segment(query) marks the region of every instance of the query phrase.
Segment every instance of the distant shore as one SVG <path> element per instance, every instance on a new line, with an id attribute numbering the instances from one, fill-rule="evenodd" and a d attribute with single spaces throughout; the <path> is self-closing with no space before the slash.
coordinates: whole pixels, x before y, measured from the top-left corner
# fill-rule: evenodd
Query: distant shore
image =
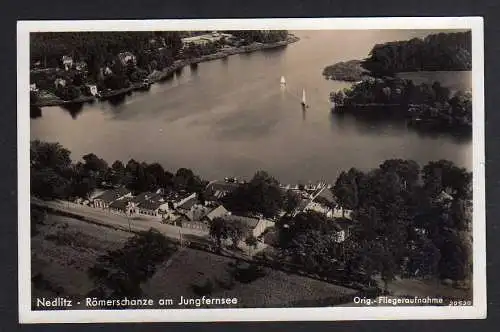
<path id="1" fill-rule="evenodd" d="M 225 58 L 232 55 L 244 53 L 249 53 L 262 50 L 284 47 L 299 40 L 299 38 L 294 35 L 290 35 L 286 40 L 274 43 L 264 44 L 260 43 L 256 43 L 246 46 L 226 48 L 215 53 L 195 58 L 182 60 L 178 60 L 168 67 L 160 71 L 156 71 L 149 75 L 150 82 L 157 82 L 169 77 L 179 70 L 189 65 L 193 65 L 204 62 Z"/>
<path id="2" fill-rule="evenodd" d="M 225 58 L 232 55 L 244 53 L 249 53 L 262 50 L 284 47 L 300 40 L 299 38 L 290 33 L 287 39 L 279 42 L 265 44 L 259 43 L 238 47 L 229 47 L 221 50 L 215 53 L 195 58 L 179 60 L 175 61 L 172 65 L 160 71 L 153 71 L 148 77 L 149 81 L 153 84 L 169 78 L 176 72 L 189 65 L 196 65 L 199 63 Z M 32 107 L 40 107 L 59 106 L 86 103 L 101 99 L 96 96 L 87 96 L 72 100 L 64 100 L 57 98 L 42 98 L 36 103 L 29 105 Z M 136 90 L 144 90 L 141 84 L 132 84 L 131 86 L 123 89 L 111 91 L 106 94 L 106 98 L 116 96 L 123 95 Z"/>

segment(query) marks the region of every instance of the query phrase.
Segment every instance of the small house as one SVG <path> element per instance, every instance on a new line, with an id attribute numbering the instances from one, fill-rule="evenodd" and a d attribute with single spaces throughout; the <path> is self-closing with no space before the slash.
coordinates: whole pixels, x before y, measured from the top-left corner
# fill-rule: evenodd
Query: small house
<path id="1" fill-rule="evenodd" d="M 56 78 L 54 82 L 55 87 L 57 88 L 61 87 L 65 87 L 66 85 L 66 80 L 62 78 Z"/>
<path id="2" fill-rule="evenodd" d="M 336 231 L 334 233 L 334 241 L 338 243 L 341 243 L 345 241 L 351 234 L 351 230 L 353 226 L 353 225 L 352 221 L 346 218 L 339 218 L 334 221 Z"/>
<path id="3" fill-rule="evenodd" d="M 244 238 L 245 238 L 251 235 L 255 237 L 258 237 L 263 234 L 266 229 L 274 226 L 274 222 L 263 218 L 251 217 L 240 216 L 232 215 L 227 215 L 220 217 L 228 222 L 239 222 L 243 224 L 245 228 L 245 233 Z"/>
<path id="4" fill-rule="evenodd" d="M 219 205 L 219 206 L 213 209 L 203 216 L 203 217 L 200 219 L 206 223 L 209 223 L 215 219 L 215 218 L 222 217 L 230 215 L 230 213 L 223 205 Z"/>
<path id="5" fill-rule="evenodd" d="M 137 211 L 136 207 L 137 208 L 136 204 L 132 201 L 132 197 L 122 197 L 112 202 L 109 206 L 110 210 L 115 213 L 121 214 L 125 214 L 129 216 L 134 215 Z"/>
<path id="6" fill-rule="evenodd" d="M 191 201 L 192 202 L 187 204 L 193 204 L 193 205 L 197 202 L 195 200 L 194 203 L 192 201 L 197 198 L 197 194 L 195 193 L 185 193 L 187 194 L 181 195 L 179 196 L 174 199 L 173 204 L 174 208 L 177 208 L 189 201 Z M 183 207 L 187 207 L 187 205 L 186 205 Z"/>
<path id="7" fill-rule="evenodd" d="M 206 187 L 205 192 L 205 196 L 209 198 L 220 199 L 237 189 L 240 185 L 238 182 L 224 181 L 220 181 L 216 180 L 209 183 Z"/>
<path id="8" fill-rule="evenodd" d="M 118 54 L 118 57 L 122 65 L 125 66 L 131 63 L 131 64 L 136 65 L 137 61 L 135 55 L 134 55 L 130 52 L 123 52 Z"/>
<path id="9" fill-rule="evenodd" d="M 163 201 L 156 199 L 148 199 L 138 204 L 138 213 L 145 216 L 160 217 L 162 217 L 162 212 L 161 214 L 160 208 L 164 203 Z"/>
<path id="10" fill-rule="evenodd" d="M 181 204 L 177 204 L 176 207 L 177 210 L 182 213 L 187 213 L 192 210 L 195 205 L 197 205 L 198 200 L 196 196 L 197 195 L 190 195 L 188 199 L 184 200 L 185 201 Z"/>
<path id="11" fill-rule="evenodd" d="M 65 70 L 67 71 L 73 67 L 73 61 L 72 57 L 68 56 L 63 56 L 62 59 L 62 63 Z"/>
<path id="12" fill-rule="evenodd" d="M 89 94 L 93 96 L 96 96 L 98 92 L 98 89 L 96 85 L 92 84 L 86 84 L 85 86 Z"/>
<path id="13" fill-rule="evenodd" d="M 157 193 L 150 192 L 146 192 L 138 195 L 133 198 L 132 202 L 136 205 L 138 214 L 146 216 L 152 216 L 157 217 L 161 215 L 160 207 L 167 203 L 161 195 Z"/>
<path id="14" fill-rule="evenodd" d="M 125 197 L 132 197 L 132 195 L 131 191 L 123 187 L 115 189 L 109 190 L 108 190 L 104 192 L 98 196 L 93 199 L 93 203 L 94 207 L 98 208 L 107 209 L 109 208 L 111 203 L 118 199 Z"/>

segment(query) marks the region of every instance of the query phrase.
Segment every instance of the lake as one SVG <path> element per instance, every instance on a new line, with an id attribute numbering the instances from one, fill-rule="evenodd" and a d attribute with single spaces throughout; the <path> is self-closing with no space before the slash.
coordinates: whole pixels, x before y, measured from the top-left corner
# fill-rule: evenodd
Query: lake
<path id="1" fill-rule="evenodd" d="M 158 162 L 171 172 L 183 166 L 192 169 L 206 179 L 218 179 L 228 176 L 250 178 L 259 169 L 266 170 L 283 182 L 334 181 L 340 171 L 355 167 L 364 170 L 375 167 L 385 160 L 391 158 L 413 159 L 422 164 L 431 160 L 448 159 L 463 167 L 472 168 L 472 139 L 442 134 L 424 134 L 408 129 L 404 123 L 355 119 L 348 116 L 340 118 L 330 113 L 329 91 L 348 87 L 349 83 L 325 80 L 321 73 L 325 66 L 341 61 L 364 58 L 376 43 L 422 37 L 433 32 L 422 30 L 391 30 L 345 31 L 300 31 L 294 32 L 301 40 L 284 48 L 230 56 L 226 59 L 202 63 L 195 69 L 187 67 L 168 81 L 153 85 L 148 92 L 136 92 L 119 103 L 99 102 L 84 105 L 81 109 L 69 111 L 61 107 L 43 107 L 41 117 L 31 118 L 31 138 L 60 143 L 71 151 L 73 160 L 78 160 L 83 154 L 94 153 L 110 163 L 117 159 L 126 162 L 130 159 L 149 162 Z M 471 88 L 471 72 L 441 74 L 452 78 L 444 80 L 466 89 Z M 304 88 L 310 106 L 304 113 L 299 102 Z M 280 76 L 285 76 L 287 83 L 286 91 L 280 88 Z M 420 73 L 409 73 L 421 77 Z"/>

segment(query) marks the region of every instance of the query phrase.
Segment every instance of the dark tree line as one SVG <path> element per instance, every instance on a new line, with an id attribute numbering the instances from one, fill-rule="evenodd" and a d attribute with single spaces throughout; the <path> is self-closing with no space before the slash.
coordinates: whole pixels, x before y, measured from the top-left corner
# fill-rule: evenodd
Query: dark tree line
<path id="1" fill-rule="evenodd" d="M 388 75 L 400 72 L 427 71 L 454 71 L 471 70 L 472 64 L 471 56 L 472 38 L 470 30 L 470 32 L 444 33 L 432 34 L 422 39 L 416 38 L 406 41 L 397 41 L 375 45 L 371 51 L 368 58 L 363 62 L 363 67 L 370 71 L 375 75 Z"/>
<path id="2" fill-rule="evenodd" d="M 287 39 L 288 35 L 288 30 L 241 30 L 239 31 L 227 31 L 227 33 L 232 34 L 235 38 L 243 39 L 246 44 L 250 44 L 255 42 L 266 43 L 272 43 L 282 41 Z"/>
<path id="3" fill-rule="evenodd" d="M 370 277 L 378 275 L 387 283 L 396 276 L 448 278 L 454 280 L 469 279 L 471 270 L 471 243 L 470 230 L 471 222 L 472 174 L 448 161 L 442 160 L 429 163 L 422 168 L 414 161 L 396 159 L 386 161 L 378 168 L 366 173 L 353 168 L 339 175 L 333 189 L 338 205 L 353 211 L 349 238 L 340 243 L 334 241 L 334 233 L 338 231 L 335 221 L 313 212 L 299 214 L 294 218 L 283 219 L 278 224 L 282 254 L 295 262 L 324 275 L 338 275 L 339 268 L 353 278 L 360 275 Z"/>
<path id="4" fill-rule="evenodd" d="M 383 79 L 368 79 L 361 82 L 348 89 L 331 93 L 330 98 L 335 104 L 346 109 L 353 110 L 363 105 L 377 104 L 382 105 L 387 104 L 400 105 L 403 115 L 410 115 L 441 124 L 449 126 L 471 126 L 472 120 L 472 94 L 459 91 L 453 94 L 447 87 L 442 87 L 438 81 L 431 84 L 425 84 L 415 85 L 413 81 L 397 78 L 387 77 Z"/>
<path id="5" fill-rule="evenodd" d="M 30 152 L 31 162 L 31 193 L 35 196 L 45 199 L 67 199 L 79 197 L 88 197 L 96 187 L 107 188 L 124 186 L 135 192 L 154 191 L 159 189 L 194 192 L 202 192 L 206 183 L 197 176 L 189 169 L 181 168 L 174 173 L 167 171 L 158 163 L 141 163 L 132 159 L 125 165 L 120 161 L 115 161 L 111 166 L 104 160 L 92 153 L 83 156 L 82 161 L 73 163 L 70 157 L 70 151 L 57 143 L 49 143 L 36 140 L 31 142 Z"/>

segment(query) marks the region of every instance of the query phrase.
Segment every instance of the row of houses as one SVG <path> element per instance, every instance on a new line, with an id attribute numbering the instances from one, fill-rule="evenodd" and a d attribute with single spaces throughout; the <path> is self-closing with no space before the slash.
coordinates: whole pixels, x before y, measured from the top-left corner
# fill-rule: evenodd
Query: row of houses
<path id="1" fill-rule="evenodd" d="M 196 193 L 174 193 L 164 194 L 160 191 L 142 193 L 134 196 L 130 190 L 122 187 L 105 191 L 92 199 L 90 203 L 94 208 L 108 210 L 113 213 L 130 217 L 138 217 L 160 222 L 166 223 L 185 228 L 196 229 L 205 232 L 209 231 L 210 223 L 216 218 L 221 218 L 230 222 L 239 221 L 245 228 L 245 237 L 251 235 L 258 238 L 270 227 L 274 225 L 273 221 L 260 217 L 254 217 L 234 215 L 218 202 L 218 199 L 236 188 L 237 184 L 227 185 L 221 181 L 210 182 L 205 191 L 206 200 L 201 204 Z"/>
<path id="2" fill-rule="evenodd" d="M 231 222 L 237 220 L 247 227 L 248 234 L 257 237 L 261 236 L 266 230 L 274 225 L 274 220 L 267 219 L 262 216 L 239 216 L 232 213 L 219 203 L 222 198 L 240 186 L 242 182 L 232 178 L 228 178 L 223 181 L 213 181 L 207 184 L 204 194 L 204 202 L 200 202 L 196 193 L 171 193 L 165 194 L 160 191 L 154 192 L 147 192 L 134 196 L 131 191 L 125 188 L 119 188 L 106 191 L 94 198 L 91 203 L 95 208 L 108 209 L 114 213 L 130 216 L 137 216 L 170 224 L 185 228 L 197 229 L 208 233 L 210 222 L 217 218 L 226 219 Z M 343 242 L 349 235 L 349 230 L 351 226 L 352 211 L 338 207 L 329 186 L 324 183 L 315 187 L 301 190 L 303 197 L 293 215 L 308 211 L 315 211 L 323 214 L 334 221 L 338 229 L 335 235 L 338 242 Z"/>
<path id="3" fill-rule="evenodd" d="M 338 231 L 334 234 L 336 242 L 342 242 L 350 235 L 351 222 L 353 210 L 345 209 L 337 205 L 334 195 L 331 191 L 331 186 L 326 183 L 319 183 L 306 185 L 302 187 L 297 186 L 281 186 L 283 190 L 291 190 L 300 195 L 301 199 L 296 209 L 292 214 L 293 217 L 302 212 L 313 211 L 323 214 L 334 221 Z M 227 178 L 223 181 L 212 181 L 207 186 L 206 196 L 216 200 L 220 199 L 240 186 L 245 181 L 239 181 L 234 178 Z M 263 225 L 267 225 L 265 219 L 256 217 L 246 221 L 250 224 L 256 224 L 255 229 L 261 229 Z"/>
<path id="4" fill-rule="evenodd" d="M 167 214 L 173 212 L 180 206 L 191 200 L 192 201 L 196 199 L 196 193 L 178 194 L 172 194 L 164 195 L 161 191 L 153 192 L 147 192 L 134 196 L 131 191 L 123 187 L 108 190 L 93 198 L 91 203 L 95 208 L 108 209 L 113 212 L 126 214 L 130 216 L 137 215 L 162 218 Z"/>

